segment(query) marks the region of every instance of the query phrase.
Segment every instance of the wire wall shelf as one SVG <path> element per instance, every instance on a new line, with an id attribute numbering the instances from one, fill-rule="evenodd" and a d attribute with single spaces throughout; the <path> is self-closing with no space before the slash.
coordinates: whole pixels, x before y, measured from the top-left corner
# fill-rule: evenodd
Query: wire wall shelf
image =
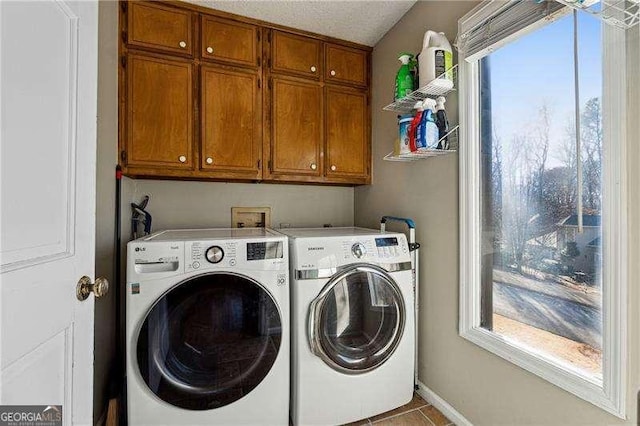
<path id="1" fill-rule="evenodd" d="M 421 101 L 429 97 L 433 97 L 444 96 L 455 90 L 458 66 L 457 64 L 443 73 L 427 85 L 416 90 L 402 98 L 384 107 L 383 110 L 401 113 L 411 113 L 414 109 L 416 102 Z"/>
<path id="2" fill-rule="evenodd" d="M 632 28 L 640 23 L 640 0 L 604 0 L 600 1 L 596 0 L 557 0 L 558 2 L 575 9 L 584 11 L 598 18 L 604 22 L 626 30 Z"/>
<path id="3" fill-rule="evenodd" d="M 442 144 L 445 140 L 448 144 L 448 149 L 432 149 L 396 155 L 392 152 L 383 157 L 385 161 L 408 162 L 420 160 L 428 158 L 441 156 L 457 152 L 458 144 L 458 136 L 459 126 L 454 126 L 444 137 L 440 139 L 439 144 Z"/>

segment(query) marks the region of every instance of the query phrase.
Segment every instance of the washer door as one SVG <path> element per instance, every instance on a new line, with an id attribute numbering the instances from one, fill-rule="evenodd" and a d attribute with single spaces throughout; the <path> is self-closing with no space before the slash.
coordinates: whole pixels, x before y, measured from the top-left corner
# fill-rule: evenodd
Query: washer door
<path id="1" fill-rule="evenodd" d="M 337 371 L 353 374 L 368 372 L 382 365 L 393 353 L 397 347 L 403 334 L 405 318 L 405 305 L 400 289 L 394 281 L 383 269 L 369 265 L 358 265 L 342 272 L 333 278 L 310 305 L 309 324 L 309 339 L 312 352 L 318 356 L 328 365 Z"/>
<path id="2" fill-rule="evenodd" d="M 137 356 L 140 373 L 150 390 L 158 397 L 171 405 L 191 410 L 209 410 L 230 404 L 251 392 L 266 376 L 276 360 L 282 336 L 281 319 L 277 306 L 270 294 L 259 283 L 246 277 L 228 273 L 213 273 L 188 279 L 165 293 L 149 311 L 140 330 L 137 342 Z"/>

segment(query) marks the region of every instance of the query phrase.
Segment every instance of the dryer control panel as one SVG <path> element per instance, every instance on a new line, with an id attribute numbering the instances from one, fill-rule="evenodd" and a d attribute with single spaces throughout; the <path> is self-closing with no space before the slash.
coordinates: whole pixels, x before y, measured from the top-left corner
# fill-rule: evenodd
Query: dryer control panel
<path id="1" fill-rule="evenodd" d="M 294 269 L 298 270 L 332 268 L 354 263 L 391 264 L 411 262 L 408 244 L 404 234 L 389 233 L 374 235 L 321 238 L 298 238 L 293 241 L 294 251 L 293 255 Z"/>

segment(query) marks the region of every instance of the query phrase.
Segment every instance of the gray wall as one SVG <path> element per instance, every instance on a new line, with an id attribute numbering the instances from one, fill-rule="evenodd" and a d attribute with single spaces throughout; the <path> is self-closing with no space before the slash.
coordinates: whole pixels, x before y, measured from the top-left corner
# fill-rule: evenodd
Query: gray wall
<path id="1" fill-rule="evenodd" d="M 98 96 L 97 147 L 96 227 L 96 267 L 95 276 L 102 276 L 108 279 L 111 284 L 115 283 L 114 274 L 114 247 L 115 167 L 117 163 L 117 45 L 118 40 L 117 27 L 117 2 L 101 1 L 99 5 Z M 96 301 L 95 310 L 94 418 L 95 423 L 103 413 L 108 395 L 109 378 L 115 354 L 115 293 L 113 286 L 105 297 Z"/>
<path id="2" fill-rule="evenodd" d="M 375 47 L 373 54 L 373 182 L 371 186 L 355 188 L 355 225 L 375 227 L 381 215 L 390 214 L 415 218 L 417 225 L 417 240 L 422 243 L 420 268 L 419 379 L 476 425 L 613 425 L 625 422 L 461 338 L 458 334 L 459 263 L 458 226 L 458 154 L 409 163 L 393 163 L 380 160 L 392 149 L 397 130 L 395 114 L 381 110 L 390 100 L 398 64 L 397 55 L 404 51 L 418 52 L 425 29 L 444 31 L 451 42 L 457 33 L 457 20 L 473 7 L 475 2 L 432 1 L 417 3 Z M 637 286 L 638 262 L 631 262 L 629 274 L 629 338 L 628 405 L 629 423 L 635 423 L 637 416 L 636 400 L 638 389 L 638 310 L 640 302 Z M 636 169 L 640 156 L 637 127 L 629 141 L 629 189 L 630 235 L 638 235 L 640 220 L 639 182 Z M 457 123 L 455 95 L 449 97 L 447 108 L 451 123 Z M 629 259 L 637 259 L 640 251 L 637 239 L 632 239 Z M 629 117 L 638 117 L 637 103 Z"/>
<path id="3" fill-rule="evenodd" d="M 320 226 L 329 223 L 335 226 L 349 226 L 353 224 L 354 190 L 349 187 L 325 187 L 305 185 L 253 184 L 135 180 L 124 178 L 122 185 L 122 222 L 123 260 L 125 255 L 124 247 L 130 236 L 130 202 L 139 202 L 144 195 L 150 195 L 149 209 L 153 216 L 153 229 L 158 230 L 173 227 L 229 227 L 231 222 L 231 206 L 271 207 L 272 226 L 276 227 L 281 223 L 288 223 L 292 226 Z M 96 276 L 104 276 L 114 284 L 114 219 L 115 185 L 114 172 L 117 161 L 117 51 L 118 3 L 114 1 L 101 1 L 99 5 L 98 146 L 97 163 L 96 271 Z M 96 303 L 95 326 L 94 415 L 96 423 L 103 416 L 107 401 L 110 375 L 115 355 L 115 292 L 112 288 L 108 295 Z"/>
<path id="4" fill-rule="evenodd" d="M 231 227 L 231 206 L 258 207 L 271 207 L 271 227 L 276 228 L 282 223 L 289 223 L 291 227 L 332 225 L 337 226 L 351 226 L 353 222 L 354 188 L 313 186 L 307 185 L 247 184 L 230 183 L 171 181 L 139 180 L 127 180 L 125 185 L 133 185 L 132 201 L 139 202 L 145 194 L 150 196 L 148 209 L 153 216 L 153 230 L 192 227 Z M 130 218 L 127 211 L 124 217 Z"/>

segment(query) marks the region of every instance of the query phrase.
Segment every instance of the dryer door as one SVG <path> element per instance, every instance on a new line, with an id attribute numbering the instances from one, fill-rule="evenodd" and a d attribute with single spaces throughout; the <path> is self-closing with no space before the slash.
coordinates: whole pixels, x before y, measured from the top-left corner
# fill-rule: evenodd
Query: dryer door
<path id="1" fill-rule="evenodd" d="M 228 405 L 248 394 L 265 378 L 276 360 L 279 351 L 282 333 L 280 313 L 274 300 L 264 287 L 250 278 L 229 273 L 211 273 L 186 280 L 165 293 L 149 311 L 140 329 L 137 341 L 137 357 L 140 374 L 152 392 L 158 397 L 171 405 L 191 410 L 208 410 Z"/>
<path id="2" fill-rule="evenodd" d="M 338 371 L 351 374 L 368 372 L 382 365 L 393 353 L 400 342 L 403 333 L 405 320 L 405 306 L 401 291 L 395 282 L 383 269 L 369 265 L 357 265 L 338 274 L 325 286 L 319 295 L 310 305 L 309 324 L 309 335 L 311 350 L 328 365 Z"/>

